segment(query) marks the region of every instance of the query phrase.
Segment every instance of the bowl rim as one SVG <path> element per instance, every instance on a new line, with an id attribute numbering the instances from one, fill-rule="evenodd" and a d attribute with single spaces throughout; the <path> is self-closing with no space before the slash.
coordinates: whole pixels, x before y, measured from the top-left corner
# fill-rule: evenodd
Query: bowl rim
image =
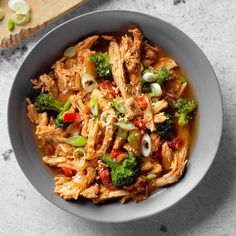
<path id="1" fill-rule="evenodd" d="M 92 15 L 102 14 L 107 13 L 122 13 L 140 15 L 144 17 L 152 18 L 153 20 L 157 20 L 166 25 L 173 28 L 180 33 L 192 43 L 206 60 L 210 69 L 214 76 L 218 91 L 219 98 L 220 102 L 219 107 L 220 114 L 219 115 L 221 121 L 218 128 L 219 130 L 219 134 L 216 143 L 216 147 L 213 152 L 213 156 L 208 166 L 200 178 L 189 188 L 188 192 L 182 195 L 175 199 L 168 205 L 167 205 L 157 212 L 153 210 L 141 216 L 135 217 L 131 217 L 127 220 L 123 220 L 121 219 L 113 221 L 112 219 L 108 220 L 91 216 L 90 217 L 77 214 L 68 210 L 67 208 L 60 205 L 54 202 L 46 196 L 46 194 L 41 192 L 39 187 L 30 180 L 24 169 L 23 163 L 18 160 L 13 143 L 14 135 L 11 130 L 10 123 L 10 112 L 11 99 L 18 75 L 20 72 L 21 66 L 17 70 L 10 92 L 7 109 L 7 126 L 11 144 L 18 164 L 21 170 L 27 179 L 36 190 L 42 196 L 46 199 L 53 205 L 65 211 L 66 212 L 78 217 L 95 222 L 106 223 L 119 223 L 135 221 L 143 219 L 160 213 L 168 209 L 183 199 L 195 189 L 207 174 L 215 158 L 220 145 L 221 138 L 222 134 L 223 122 L 223 102 L 222 95 L 219 82 L 213 67 L 208 59 L 199 46 L 184 32 L 174 25 L 166 21 L 152 15 L 148 15 L 148 14 L 137 11 L 129 10 L 116 10 L 111 9 L 107 10 L 100 10 L 94 11 L 77 16 L 60 24 L 46 33 L 43 37 L 38 40 L 35 44 L 25 55 L 21 65 L 25 62 L 28 56 L 38 45 L 42 41 L 49 35 L 55 31 L 59 28 L 65 25 L 74 20 Z"/>

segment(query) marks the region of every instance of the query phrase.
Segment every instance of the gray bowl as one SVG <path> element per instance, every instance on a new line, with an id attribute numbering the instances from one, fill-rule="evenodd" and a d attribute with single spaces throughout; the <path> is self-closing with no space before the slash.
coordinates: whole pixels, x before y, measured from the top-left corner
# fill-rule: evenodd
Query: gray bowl
<path id="1" fill-rule="evenodd" d="M 47 199 L 55 205 L 66 211 L 78 216 L 95 221 L 106 222 L 124 222 L 147 217 L 160 212 L 175 204 L 189 193 L 202 179 L 211 165 L 213 161 L 219 145 L 222 128 L 222 101 L 219 87 L 216 76 L 209 62 L 197 45 L 186 35 L 175 27 L 157 18 L 147 15 L 135 12 L 125 11 L 100 11 L 77 17 L 59 26 L 43 37 L 29 53 L 23 62 L 17 73 L 10 95 L 8 110 L 8 125 L 11 142 L 18 162 L 25 175 L 34 187 Z M 188 74 L 194 89 L 199 105 L 199 126 L 197 140 L 191 152 L 190 159 L 187 168 L 187 172 L 180 182 L 154 194 L 148 199 L 138 204 L 130 202 L 124 205 L 117 203 L 113 203 L 97 206 L 89 202 L 65 201 L 53 193 L 54 183 L 52 173 L 49 168 L 42 163 L 40 154 L 37 148 L 34 137 L 34 130 L 28 119 L 27 115 L 25 98 L 32 95 L 33 91 L 31 86 L 30 79 L 36 77 L 47 70 L 55 60 L 61 57 L 64 49 L 70 45 L 76 42 L 82 37 L 86 36 L 95 32 L 108 32 L 117 31 L 130 24 L 134 24 L 140 27 L 145 37 L 152 41 L 157 43 L 173 56 Z"/>

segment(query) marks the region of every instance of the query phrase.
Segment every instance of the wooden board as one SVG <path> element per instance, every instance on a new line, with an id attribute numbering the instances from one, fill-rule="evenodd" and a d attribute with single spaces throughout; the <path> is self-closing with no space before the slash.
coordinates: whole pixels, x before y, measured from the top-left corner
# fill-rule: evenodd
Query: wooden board
<path id="1" fill-rule="evenodd" d="M 21 41 L 25 39 L 32 34 L 60 16 L 75 8 L 79 6 L 87 0 L 25 0 L 30 5 L 31 11 L 30 10 L 31 15 L 31 19 L 29 22 L 22 26 L 17 25 L 13 31 L 9 31 L 7 27 L 7 22 L 8 20 L 14 12 L 8 7 L 8 0 L 0 0 L 0 7 L 3 11 L 5 15 L 4 19 L 0 23 L 0 48 L 7 48 L 17 44 Z"/>

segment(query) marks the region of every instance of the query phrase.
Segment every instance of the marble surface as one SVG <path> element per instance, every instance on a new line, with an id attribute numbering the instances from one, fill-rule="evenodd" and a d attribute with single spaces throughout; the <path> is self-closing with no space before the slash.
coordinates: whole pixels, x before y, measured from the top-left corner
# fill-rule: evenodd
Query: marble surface
<path id="1" fill-rule="evenodd" d="M 236 1 L 230 0 L 154 0 L 129 0 L 102 0 L 90 0 L 82 7 L 60 19 L 18 46 L 11 49 L 0 52 L 0 99 L 2 106 L 0 113 L 0 170 L 1 175 L 0 186 L 0 235 L 8 236 L 17 235 L 23 236 L 34 235 L 55 235 L 60 236 L 67 235 L 102 236 L 109 235 L 113 236 L 118 235 L 186 235 L 228 236 L 235 235 L 236 229 L 236 128 L 236 92 L 235 88 L 236 70 Z M 181 29 L 193 39 L 204 52 L 212 64 L 218 77 L 222 92 L 224 104 L 224 118 L 223 135 L 218 153 L 212 167 L 204 179 L 186 198 L 170 209 L 156 216 L 141 221 L 123 224 L 102 224 L 86 221 L 66 213 L 52 205 L 39 195 L 24 176 L 17 163 L 11 148 L 7 128 L 7 104 L 10 90 L 15 74 L 28 50 L 47 32 L 57 25 L 75 16 L 88 12 L 103 9 L 128 9 L 142 12 L 159 17 L 172 23 Z"/>

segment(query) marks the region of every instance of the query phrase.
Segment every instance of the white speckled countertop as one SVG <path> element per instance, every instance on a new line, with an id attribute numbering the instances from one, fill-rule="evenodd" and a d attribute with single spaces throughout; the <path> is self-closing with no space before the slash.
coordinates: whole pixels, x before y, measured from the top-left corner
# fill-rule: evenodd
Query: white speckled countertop
<path id="1" fill-rule="evenodd" d="M 236 235 L 236 122 L 236 11 L 236 1 L 230 0 L 144 0 L 90 0 L 85 5 L 52 24 L 23 43 L 13 49 L 0 52 L 0 99 L 2 106 L 0 113 L 0 170 L 1 175 L 0 186 L 0 236 L 11 236 L 46 235 L 51 236 L 78 235 L 89 236 L 94 235 L 98 236 L 133 235 L 167 235 L 185 235 L 230 236 Z M 165 212 L 145 220 L 126 224 L 102 224 L 86 221 L 66 213 L 47 202 L 31 185 L 21 171 L 12 152 L 7 129 L 7 105 L 10 89 L 16 72 L 25 54 L 44 34 L 57 25 L 75 16 L 88 12 L 103 9 L 126 9 L 139 11 L 153 15 L 172 23 L 189 35 L 202 49 L 212 64 L 218 77 L 222 92 L 224 104 L 224 120 L 223 135 L 219 150 L 212 167 L 204 179 L 195 190 L 179 203 Z"/>

